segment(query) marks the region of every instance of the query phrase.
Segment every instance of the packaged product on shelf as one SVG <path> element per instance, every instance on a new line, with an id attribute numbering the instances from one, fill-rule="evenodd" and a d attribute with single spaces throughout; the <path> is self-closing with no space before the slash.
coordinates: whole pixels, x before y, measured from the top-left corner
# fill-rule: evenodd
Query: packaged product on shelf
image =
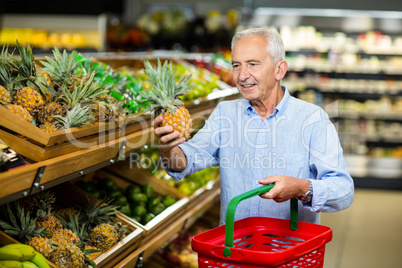
<path id="1" fill-rule="evenodd" d="M 28 165 L 27 164 L 21 155 L 20 155 L 13 150 L 9 147 L 0 139 L 0 172 L 1 172 L 5 171 L 24 166 Z"/>

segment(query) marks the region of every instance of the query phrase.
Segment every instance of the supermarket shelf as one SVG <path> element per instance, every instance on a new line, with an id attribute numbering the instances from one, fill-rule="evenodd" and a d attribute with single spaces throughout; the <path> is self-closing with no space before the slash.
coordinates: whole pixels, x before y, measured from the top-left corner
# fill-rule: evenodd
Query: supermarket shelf
<path id="1" fill-rule="evenodd" d="M 370 157 L 363 155 L 345 155 L 345 160 L 348 167 L 351 175 L 354 179 L 359 180 L 359 185 L 365 185 L 366 187 L 370 185 L 374 188 L 378 187 L 381 189 L 388 188 L 393 189 L 392 185 L 401 188 L 402 184 L 402 159 L 387 157 Z"/>
<path id="2" fill-rule="evenodd" d="M 43 161 L 5 172 L 0 173 L 0 204 L 6 203 L 61 183 L 108 165 L 113 164 L 123 152 L 128 152 L 136 149 L 150 142 L 153 136 L 153 132 L 150 127 L 145 130 L 133 133 L 115 140 L 89 148 Z"/>
<path id="3" fill-rule="evenodd" d="M 217 199 L 220 195 L 220 184 L 216 182 L 210 190 L 203 189 L 205 190 L 197 196 L 197 198 L 190 199 L 183 214 L 182 214 L 177 218 L 170 221 L 165 224 L 165 228 L 151 237 L 147 238 L 145 243 L 136 250 L 130 254 L 122 261 L 114 266 L 115 268 L 141 267 L 142 263 L 154 254 L 156 250 L 165 245 L 177 237 L 180 231 L 184 230 L 190 226 L 216 203 Z"/>

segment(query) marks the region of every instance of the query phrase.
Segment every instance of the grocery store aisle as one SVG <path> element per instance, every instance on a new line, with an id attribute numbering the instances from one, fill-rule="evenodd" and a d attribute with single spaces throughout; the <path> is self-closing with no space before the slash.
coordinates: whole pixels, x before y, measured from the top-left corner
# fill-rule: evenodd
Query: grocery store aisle
<path id="1" fill-rule="evenodd" d="M 324 261 L 324 268 L 393 268 L 402 267 L 402 253 L 401 249 L 402 237 L 402 191 L 356 189 L 354 201 L 351 207 L 344 211 L 333 213 L 323 213 L 321 217 L 321 224 L 329 226 L 333 229 L 333 240 L 326 245 L 326 253 Z"/>

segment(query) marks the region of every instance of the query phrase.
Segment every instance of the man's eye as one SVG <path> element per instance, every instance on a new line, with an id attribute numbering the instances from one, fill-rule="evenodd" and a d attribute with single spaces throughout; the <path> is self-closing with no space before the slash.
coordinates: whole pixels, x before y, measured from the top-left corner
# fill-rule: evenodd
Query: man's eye
<path id="1" fill-rule="evenodd" d="M 232 66 L 234 70 L 241 68 L 240 67 L 240 65 L 236 64 L 235 64 L 233 65 Z"/>

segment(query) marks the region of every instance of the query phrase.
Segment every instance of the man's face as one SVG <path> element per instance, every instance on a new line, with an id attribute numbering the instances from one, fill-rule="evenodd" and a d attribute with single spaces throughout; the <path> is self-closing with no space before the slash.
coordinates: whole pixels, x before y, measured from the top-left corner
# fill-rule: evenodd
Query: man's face
<path id="1" fill-rule="evenodd" d="M 246 99 L 252 101 L 257 100 L 264 101 L 275 86 L 276 85 L 275 72 L 275 67 L 270 56 L 267 51 L 267 39 L 264 37 L 255 36 L 253 37 L 245 37 L 238 40 L 235 45 L 232 51 L 233 80 L 242 96 Z"/>

